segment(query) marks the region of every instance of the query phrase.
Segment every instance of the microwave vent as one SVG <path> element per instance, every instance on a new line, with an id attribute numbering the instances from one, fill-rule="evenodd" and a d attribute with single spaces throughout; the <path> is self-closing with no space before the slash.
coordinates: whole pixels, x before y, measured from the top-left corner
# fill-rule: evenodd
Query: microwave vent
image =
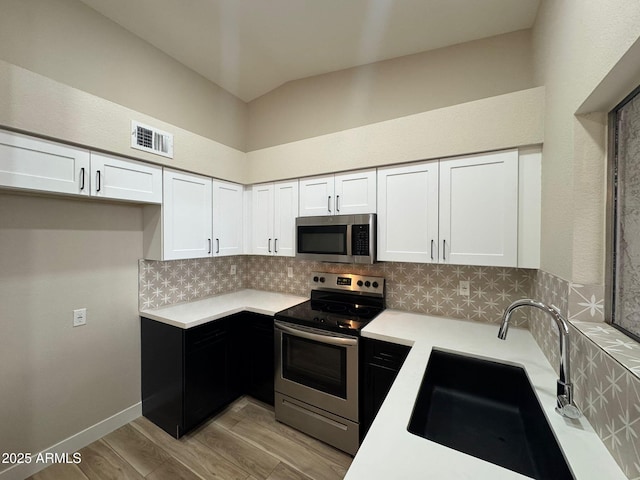
<path id="1" fill-rule="evenodd" d="M 170 158 L 173 158 L 173 135 L 150 126 L 144 125 L 136 121 L 132 121 L 131 142 L 131 147 L 140 150 Z"/>

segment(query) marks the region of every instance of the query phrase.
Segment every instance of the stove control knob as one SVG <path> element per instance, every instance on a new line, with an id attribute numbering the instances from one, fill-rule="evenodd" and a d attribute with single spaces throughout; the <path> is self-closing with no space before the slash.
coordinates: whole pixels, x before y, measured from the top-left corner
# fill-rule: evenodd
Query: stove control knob
<path id="1" fill-rule="evenodd" d="M 369 281 L 365 281 L 365 287 L 367 287 L 367 288 L 371 286 L 371 282 Z"/>
<path id="2" fill-rule="evenodd" d="M 319 279 L 320 283 L 324 283 L 325 281 L 325 277 L 322 277 L 322 275 Z"/>
<path id="3" fill-rule="evenodd" d="M 319 277 L 318 276 L 314 276 L 313 279 L 313 281 L 317 283 L 319 281 Z"/>
<path id="4" fill-rule="evenodd" d="M 358 286 L 361 287 L 363 286 L 363 282 L 362 280 L 358 280 L 357 283 Z"/>
<path id="5" fill-rule="evenodd" d="M 378 288 L 379 286 L 378 282 L 374 281 L 372 284 L 373 288 Z"/>

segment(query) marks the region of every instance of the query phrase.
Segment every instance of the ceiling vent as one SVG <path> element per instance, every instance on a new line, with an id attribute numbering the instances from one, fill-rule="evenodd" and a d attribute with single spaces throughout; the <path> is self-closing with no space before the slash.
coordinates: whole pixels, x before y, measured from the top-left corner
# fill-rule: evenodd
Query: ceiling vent
<path id="1" fill-rule="evenodd" d="M 173 158 L 173 135 L 155 128 L 147 126 L 132 120 L 131 137 L 131 147 L 140 150 L 170 158 Z"/>

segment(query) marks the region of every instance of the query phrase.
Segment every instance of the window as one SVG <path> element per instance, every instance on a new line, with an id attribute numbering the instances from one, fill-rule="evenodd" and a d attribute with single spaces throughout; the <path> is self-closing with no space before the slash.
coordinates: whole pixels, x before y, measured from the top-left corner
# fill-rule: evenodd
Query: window
<path id="1" fill-rule="evenodd" d="M 609 299 L 607 306 L 607 319 L 615 326 L 640 342 L 640 86 L 610 113 L 610 154 L 608 179 L 609 183 L 607 230 L 607 287 Z"/>

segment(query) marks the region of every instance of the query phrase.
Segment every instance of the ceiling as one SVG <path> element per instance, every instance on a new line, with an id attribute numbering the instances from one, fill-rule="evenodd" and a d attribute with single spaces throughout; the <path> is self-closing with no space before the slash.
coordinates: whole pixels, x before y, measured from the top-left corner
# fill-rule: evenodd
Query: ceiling
<path id="1" fill-rule="evenodd" d="M 245 101 L 250 101 L 289 81 L 528 28 L 533 25 L 540 0 L 201 0 L 81 0 L 86 4 L 206 78 Z"/>

